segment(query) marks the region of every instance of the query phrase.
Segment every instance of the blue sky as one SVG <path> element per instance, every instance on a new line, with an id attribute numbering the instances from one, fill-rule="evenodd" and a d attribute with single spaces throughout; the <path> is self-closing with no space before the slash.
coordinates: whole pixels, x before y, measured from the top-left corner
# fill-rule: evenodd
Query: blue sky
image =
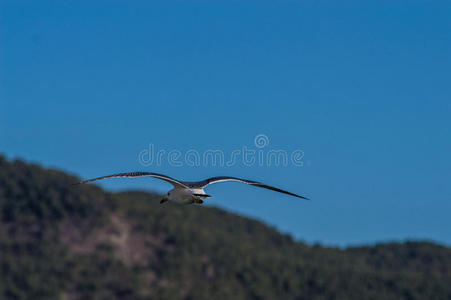
<path id="1" fill-rule="evenodd" d="M 349 1 L 345 3 L 334 1 L 238 2 L 176 1 L 172 2 L 82 1 L 1 1 L 0 9 L 0 152 L 11 158 L 19 158 L 66 170 L 85 178 L 118 172 L 139 170 L 161 172 L 183 180 L 194 180 L 217 175 L 239 176 L 268 183 L 313 198 L 309 202 L 235 183 L 209 186 L 210 204 L 262 220 L 301 240 L 340 246 L 391 240 L 426 239 L 451 244 L 451 86 L 448 81 L 451 76 L 451 3 L 446 1 Z M 138 160 L 139 153 L 151 144 L 157 149 L 186 151 L 193 149 L 201 153 L 209 149 L 220 150 L 227 154 L 244 146 L 255 149 L 254 136 L 265 134 L 270 142 L 263 150 L 280 149 L 290 153 L 297 149 L 304 150 L 303 166 L 248 166 L 238 163 L 233 166 L 174 167 L 167 163 L 144 166 Z M 116 180 L 100 183 L 109 190 L 142 189 L 164 191 L 171 186 L 156 180 Z"/>

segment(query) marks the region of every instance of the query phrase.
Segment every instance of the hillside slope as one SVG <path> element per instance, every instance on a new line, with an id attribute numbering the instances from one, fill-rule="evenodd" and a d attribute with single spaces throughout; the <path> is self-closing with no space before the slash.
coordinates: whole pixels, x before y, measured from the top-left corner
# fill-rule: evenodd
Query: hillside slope
<path id="1" fill-rule="evenodd" d="M 361 247 L 344 250 L 306 245 L 295 241 L 260 222 L 235 215 L 219 209 L 197 206 L 160 205 L 158 195 L 143 192 L 107 193 L 92 185 L 70 186 L 79 179 L 65 173 L 18 161 L 10 162 L 0 155 L 0 298 L 5 299 L 451 299 L 451 249 L 430 243 L 415 242 L 382 244 L 372 247 Z"/>

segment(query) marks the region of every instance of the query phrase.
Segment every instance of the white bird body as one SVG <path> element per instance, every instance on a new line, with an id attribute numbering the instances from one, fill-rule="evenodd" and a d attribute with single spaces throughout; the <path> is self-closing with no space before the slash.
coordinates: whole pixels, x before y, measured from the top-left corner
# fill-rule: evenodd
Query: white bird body
<path id="1" fill-rule="evenodd" d="M 205 195 L 204 197 L 209 197 L 205 192 L 203 189 L 180 188 L 176 187 L 168 192 L 167 197 L 163 198 L 163 200 L 167 199 L 167 200 L 181 204 L 203 203 L 201 202 L 203 202 L 202 197 L 202 196 L 199 195 Z"/>
<path id="2" fill-rule="evenodd" d="M 165 175 L 147 172 L 131 172 L 127 173 L 121 173 L 100 177 L 79 182 L 76 184 L 86 183 L 107 178 L 128 177 L 134 178 L 139 177 L 152 177 L 164 180 L 170 183 L 174 186 L 160 202 L 161 203 L 168 201 L 175 202 L 181 204 L 192 204 L 194 203 L 203 204 L 203 198 L 210 198 L 211 196 L 207 195 L 204 190 L 205 187 L 210 184 L 227 181 L 233 181 L 240 182 L 286 194 L 296 197 L 309 200 L 308 198 L 271 186 L 258 182 L 234 177 L 222 176 L 209 178 L 205 180 L 194 182 L 186 182 L 177 180 Z"/>

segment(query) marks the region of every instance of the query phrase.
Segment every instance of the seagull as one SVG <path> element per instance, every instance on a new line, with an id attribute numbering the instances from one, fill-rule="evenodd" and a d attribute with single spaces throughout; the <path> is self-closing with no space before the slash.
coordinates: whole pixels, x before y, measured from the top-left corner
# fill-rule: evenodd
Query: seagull
<path id="1" fill-rule="evenodd" d="M 167 201 L 175 202 L 181 204 L 191 204 L 195 203 L 200 204 L 204 203 L 203 198 L 211 198 L 211 196 L 205 193 L 204 188 L 209 185 L 214 183 L 230 181 L 240 182 L 286 194 L 296 197 L 308 200 L 308 198 L 268 185 L 259 182 L 227 176 L 221 176 L 209 178 L 201 181 L 193 182 L 180 181 L 165 175 L 156 173 L 146 172 L 129 172 L 127 173 L 121 173 L 104 176 L 86 180 L 76 183 L 74 185 L 87 183 L 108 178 L 118 178 L 123 177 L 128 178 L 151 177 L 157 178 L 163 180 L 172 184 L 174 188 L 167 193 L 167 194 L 160 202 L 161 205 Z"/>

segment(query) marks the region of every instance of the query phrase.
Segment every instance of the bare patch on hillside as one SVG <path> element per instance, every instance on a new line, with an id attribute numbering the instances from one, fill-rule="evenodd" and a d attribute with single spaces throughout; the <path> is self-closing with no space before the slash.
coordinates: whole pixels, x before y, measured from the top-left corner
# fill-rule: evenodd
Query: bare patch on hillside
<path id="1" fill-rule="evenodd" d="M 69 247 L 71 252 L 75 254 L 87 254 L 94 253 L 99 247 L 103 246 L 112 247 L 115 257 L 128 265 L 132 265 L 136 264 L 144 266 L 148 264 L 149 259 L 154 256 L 156 248 L 169 248 L 166 250 L 171 251 L 170 247 L 166 247 L 164 241 L 164 237 L 157 237 L 139 232 L 135 228 L 134 224 L 120 214 L 111 214 L 110 219 L 107 225 L 90 230 L 89 234 L 84 234 L 77 224 L 72 220 L 63 221 L 60 227 L 60 239 L 63 244 Z"/>

